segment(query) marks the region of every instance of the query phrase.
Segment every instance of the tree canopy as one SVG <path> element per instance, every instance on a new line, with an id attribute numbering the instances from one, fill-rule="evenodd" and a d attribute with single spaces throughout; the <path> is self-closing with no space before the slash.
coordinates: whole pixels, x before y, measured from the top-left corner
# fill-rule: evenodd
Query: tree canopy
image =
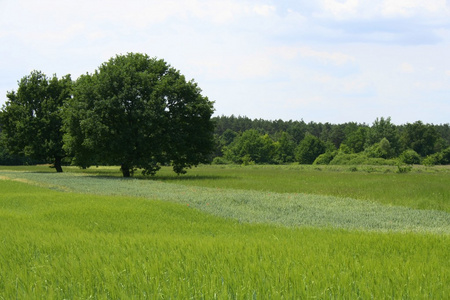
<path id="1" fill-rule="evenodd" d="M 270 163 L 274 148 L 273 143 L 267 135 L 261 136 L 255 129 L 251 129 L 246 131 L 239 137 L 235 139 L 233 143 L 226 147 L 225 153 L 225 157 L 231 161 L 238 163 L 246 163 L 250 162 L 259 163 Z"/>
<path id="2" fill-rule="evenodd" d="M 143 169 L 143 174 L 153 174 L 163 165 L 172 165 L 176 174 L 184 173 L 186 168 L 208 161 L 214 145 L 213 139 L 214 125 L 211 119 L 214 104 L 201 94 L 201 90 L 194 81 L 186 81 L 184 76 L 161 59 L 152 58 L 143 54 L 130 53 L 126 55 L 118 55 L 100 66 L 94 73 L 81 76 L 74 85 L 74 96 L 67 104 L 64 111 L 65 118 L 64 129 L 66 133 L 64 137 L 66 151 L 70 154 L 75 165 L 86 167 L 99 164 L 120 165 L 124 177 L 130 176 L 136 168 Z"/>
<path id="3" fill-rule="evenodd" d="M 13 91 L 7 94 L 8 99 L 0 115 L 0 122 L 2 129 L 2 142 L 11 153 L 23 155 L 30 157 L 34 159 L 52 162 L 57 172 L 62 172 L 61 162 L 65 154 L 63 148 L 62 131 L 61 133 L 62 122 L 61 109 L 63 105 L 71 96 L 71 91 L 72 81 L 69 74 L 59 79 L 55 75 L 49 79 L 44 73 L 37 71 L 33 71 L 30 75 L 23 77 L 19 82 L 19 86 L 17 92 Z"/>
<path id="4" fill-rule="evenodd" d="M 394 164 L 400 161 L 406 163 L 441 164 L 445 163 L 450 144 L 450 124 L 435 125 L 423 124 L 420 120 L 412 124 L 396 125 L 391 122 L 391 118 L 377 118 L 372 125 L 351 122 L 342 124 L 319 123 L 311 122 L 307 123 L 302 120 L 294 121 L 251 119 L 234 115 L 214 117 L 216 127 L 215 131 L 216 147 L 215 153 L 218 158 L 213 162 L 222 163 L 229 161 L 236 163 L 245 162 L 247 158 L 256 163 L 284 163 L 295 162 L 308 164 L 312 163 L 319 164 Z M 251 136 L 251 141 L 260 141 L 264 138 L 265 149 L 272 149 L 263 160 L 249 151 L 236 151 L 245 148 L 237 147 Z M 248 148 L 246 149 L 257 149 L 257 147 Z M 221 154 L 225 159 L 220 160 Z"/>

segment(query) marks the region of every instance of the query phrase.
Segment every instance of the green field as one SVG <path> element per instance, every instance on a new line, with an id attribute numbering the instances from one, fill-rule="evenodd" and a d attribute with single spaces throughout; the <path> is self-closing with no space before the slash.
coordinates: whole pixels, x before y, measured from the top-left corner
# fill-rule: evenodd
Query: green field
<path id="1" fill-rule="evenodd" d="M 43 166 L 39 167 L 0 167 L 0 299 L 117 299 L 121 298 L 146 299 L 268 299 L 369 299 L 448 299 L 450 294 L 450 172 L 448 168 L 417 168 L 406 174 L 395 173 L 395 169 L 359 167 L 357 171 L 344 168 L 316 168 L 304 166 L 201 166 L 182 176 L 172 175 L 166 167 L 154 178 L 121 179 L 117 166 L 82 170 L 66 167 L 66 173 L 58 174 Z"/>

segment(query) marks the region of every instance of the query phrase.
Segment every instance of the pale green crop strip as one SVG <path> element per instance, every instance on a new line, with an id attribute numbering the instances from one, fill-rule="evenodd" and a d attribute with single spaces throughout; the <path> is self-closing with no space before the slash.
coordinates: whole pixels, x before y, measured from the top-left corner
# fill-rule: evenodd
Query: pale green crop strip
<path id="1" fill-rule="evenodd" d="M 2 171 L 0 175 L 12 178 L 27 180 L 28 182 L 58 190 L 103 195 L 116 195 L 142 197 L 150 199 L 157 199 L 179 203 L 222 217 L 231 218 L 247 223 L 262 223 L 293 227 L 303 226 L 314 227 L 338 228 L 352 230 L 441 233 L 450 234 L 450 214 L 442 211 L 424 210 L 418 210 L 396 206 L 389 206 L 346 198 L 300 194 L 272 193 L 256 191 L 208 188 L 200 187 L 189 187 L 181 185 L 147 180 L 110 178 L 91 176 L 80 174 L 67 174 L 16 172 L 8 172 Z"/>

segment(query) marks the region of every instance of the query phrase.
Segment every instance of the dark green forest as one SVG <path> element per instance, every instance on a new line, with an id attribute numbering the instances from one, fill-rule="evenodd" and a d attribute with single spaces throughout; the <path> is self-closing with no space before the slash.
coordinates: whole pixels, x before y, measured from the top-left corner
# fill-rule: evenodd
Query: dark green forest
<path id="1" fill-rule="evenodd" d="M 301 164 L 321 164 L 356 165 L 360 164 L 375 165 L 395 165 L 399 163 L 432 165 L 441 164 L 450 164 L 450 124 L 425 124 L 420 121 L 399 125 L 392 123 L 391 118 L 378 118 L 371 124 L 363 124 L 352 122 L 341 124 L 319 123 L 314 122 L 294 121 L 251 119 L 245 117 L 233 116 L 213 117 L 216 127 L 214 136 L 216 147 L 212 162 L 218 164 L 232 163 L 243 164 L 281 164 L 297 162 Z"/>

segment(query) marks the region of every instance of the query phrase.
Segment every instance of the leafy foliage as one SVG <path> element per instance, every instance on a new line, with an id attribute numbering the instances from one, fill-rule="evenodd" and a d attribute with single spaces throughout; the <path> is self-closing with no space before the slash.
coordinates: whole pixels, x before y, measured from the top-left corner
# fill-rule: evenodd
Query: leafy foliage
<path id="1" fill-rule="evenodd" d="M 17 92 L 13 91 L 7 94 L 8 99 L 5 106 L 2 109 L 0 124 L 2 124 L 3 143 L 11 153 L 28 156 L 33 159 L 42 160 L 55 163 L 53 164 L 58 172 L 62 172 L 61 162 L 65 154 L 63 149 L 62 118 L 60 112 L 63 105 L 71 96 L 72 81 L 69 74 L 59 80 L 55 75 L 50 79 L 44 74 L 38 71 L 33 71 L 30 75 L 23 77 L 19 82 L 19 86 Z"/>
<path id="2" fill-rule="evenodd" d="M 392 149 L 391 144 L 388 139 L 384 138 L 378 143 L 376 143 L 370 147 L 365 150 L 366 154 L 368 157 L 377 158 L 382 158 L 386 159 L 394 157 L 394 149 Z"/>
<path id="3" fill-rule="evenodd" d="M 349 134 L 341 146 L 341 148 L 344 143 L 348 148 L 350 153 L 358 153 L 364 151 L 364 147 L 367 141 L 367 137 L 369 129 L 370 128 L 364 127 L 359 127 L 356 131 Z"/>
<path id="4" fill-rule="evenodd" d="M 398 160 L 392 159 L 376 158 L 367 156 L 367 154 L 363 152 L 354 154 L 349 154 L 340 152 L 328 163 L 331 165 L 396 165 Z"/>
<path id="5" fill-rule="evenodd" d="M 369 132 L 367 138 L 367 143 L 366 147 L 372 145 L 376 143 L 380 143 L 384 139 L 388 141 L 390 150 L 388 150 L 392 152 L 392 155 L 397 155 L 400 149 L 400 145 L 398 131 L 397 126 L 391 123 L 391 117 L 385 118 L 381 117 L 381 118 L 375 120 Z M 391 154 L 385 153 L 379 153 L 383 156 L 388 156 Z M 386 146 L 386 142 L 384 140 L 383 145 L 378 145 L 383 147 Z M 385 151 L 381 149 L 382 152 Z"/>
<path id="6" fill-rule="evenodd" d="M 450 146 L 442 151 L 429 156 L 424 159 L 423 162 L 424 165 L 446 165 L 450 164 Z"/>
<path id="7" fill-rule="evenodd" d="M 420 120 L 412 124 L 406 124 L 402 133 L 401 138 L 402 142 L 405 146 L 410 148 L 415 151 L 419 155 L 424 157 L 433 153 L 434 151 L 435 145 L 439 137 L 434 127 L 428 124 L 423 124 Z"/>
<path id="8" fill-rule="evenodd" d="M 356 160 L 378 164 L 384 162 L 391 164 L 390 160 L 398 156 L 407 149 L 413 149 L 420 150 L 421 160 L 426 152 L 436 153 L 445 150 L 450 144 L 450 129 L 449 124 L 436 125 L 423 123 L 419 121 L 413 124 L 395 125 L 391 122 L 391 118 L 377 118 L 371 126 L 352 122 L 343 124 L 318 123 L 312 122 L 306 123 L 302 120 L 298 121 L 266 120 L 256 119 L 252 120 L 246 117 L 237 117 L 233 115 L 229 117 L 223 116 L 213 118 L 217 125 L 215 130 L 216 146 L 215 156 L 222 156 L 230 142 L 231 132 L 235 135 L 234 140 L 247 130 L 254 129 L 262 136 L 267 135 L 274 141 L 274 151 L 271 161 L 275 163 L 290 163 L 295 156 L 295 149 L 292 157 L 292 147 L 297 148 L 307 135 L 314 136 L 326 144 L 327 152 L 331 153 L 338 148 L 340 153 L 351 154 L 365 153 Z M 326 163 L 330 158 L 322 160 L 325 156 L 321 156 L 320 163 Z"/>
<path id="9" fill-rule="evenodd" d="M 406 164 L 412 165 L 413 164 L 420 164 L 421 160 L 421 158 L 419 154 L 415 151 L 410 149 L 409 150 L 405 150 L 399 157 L 400 161 Z"/>
<path id="10" fill-rule="evenodd" d="M 267 136 L 269 135 L 261 136 L 255 129 L 251 129 L 246 131 L 227 147 L 225 151 L 225 158 L 236 163 L 247 163 L 251 162 L 258 163 L 267 163 L 271 162 L 271 157 L 274 150 L 273 141 Z"/>
<path id="11" fill-rule="evenodd" d="M 328 151 L 324 153 L 319 155 L 314 161 L 313 164 L 316 165 L 328 165 L 334 158 L 338 153 L 338 151 Z"/>
<path id="12" fill-rule="evenodd" d="M 286 163 L 293 162 L 295 158 L 295 151 L 296 145 L 294 140 L 292 136 L 286 132 L 282 132 L 280 137 L 277 142 L 274 143 L 274 160 L 278 163 Z"/>
<path id="13" fill-rule="evenodd" d="M 171 164 L 176 174 L 185 173 L 185 169 L 203 162 L 209 161 L 213 146 L 213 134 L 214 126 L 211 120 L 214 104 L 201 95 L 201 89 L 192 81 L 186 81 L 184 76 L 165 62 L 142 54 L 130 53 L 126 55 L 117 56 L 100 66 L 94 74 L 81 76 L 76 82 L 74 96 L 65 110 L 65 148 L 73 157 L 73 164 L 85 167 L 95 164 L 120 164 L 124 177 L 130 176 L 137 167 L 143 169 L 143 173 L 153 175 L 162 165 Z"/>
<path id="14" fill-rule="evenodd" d="M 325 153 L 326 149 L 325 143 L 316 137 L 312 135 L 307 135 L 300 143 L 296 150 L 296 160 L 301 164 L 312 164 L 317 157 L 321 154 Z"/>

